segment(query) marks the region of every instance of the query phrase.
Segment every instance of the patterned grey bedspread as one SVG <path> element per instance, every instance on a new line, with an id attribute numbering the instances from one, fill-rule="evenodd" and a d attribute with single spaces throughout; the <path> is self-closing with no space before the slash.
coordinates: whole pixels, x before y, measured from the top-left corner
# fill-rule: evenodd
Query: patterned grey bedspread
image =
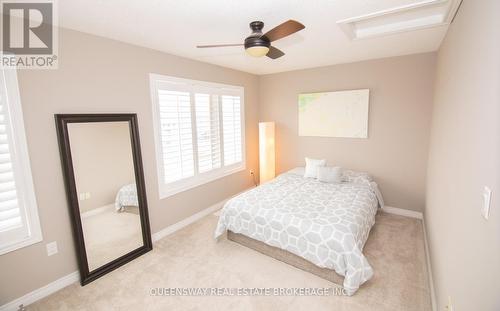
<path id="1" fill-rule="evenodd" d="M 220 216 L 215 233 L 215 239 L 228 230 L 242 234 L 265 243 L 285 250 L 304 258 L 320 267 L 332 269 L 344 277 L 344 290 L 349 295 L 355 293 L 359 286 L 371 278 L 373 274 L 373 270 L 362 252 L 371 228 L 374 224 L 378 205 L 376 183 L 368 181 L 357 184 L 358 181 L 338 184 L 325 183 L 290 173 L 284 173 L 271 181 L 230 199 L 225 205 Z"/>

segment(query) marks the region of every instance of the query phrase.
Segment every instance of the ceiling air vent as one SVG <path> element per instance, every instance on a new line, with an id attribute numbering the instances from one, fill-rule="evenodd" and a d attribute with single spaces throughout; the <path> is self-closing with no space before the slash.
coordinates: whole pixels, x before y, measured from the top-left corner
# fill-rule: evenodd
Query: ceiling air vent
<path id="1" fill-rule="evenodd" d="M 459 7 L 461 0 L 427 0 L 404 6 L 389 9 L 361 16 L 346 19 L 336 22 L 352 41 L 353 40 L 368 38 L 390 34 L 412 31 L 421 29 L 446 25 L 450 23 Z"/>

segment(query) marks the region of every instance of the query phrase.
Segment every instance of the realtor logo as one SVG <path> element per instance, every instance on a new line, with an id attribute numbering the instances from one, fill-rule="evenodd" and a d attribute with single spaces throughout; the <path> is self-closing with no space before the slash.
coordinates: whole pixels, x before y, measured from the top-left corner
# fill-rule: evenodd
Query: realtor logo
<path id="1" fill-rule="evenodd" d="M 3 27 L 2 31 L 3 39 L 3 51 L 15 54 L 52 54 L 53 33 L 52 28 L 53 18 L 52 13 L 53 3 L 3 3 Z"/>
<path id="2" fill-rule="evenodd" d="M 47 0 L 39 1 L 35 0 L 27 1 L 11 1 L 1 1 L 2 14 L 1 31 L 1 36 L 2 52 L 0 65 L 3 67 L 14 67 L 22 69 L 46 69 L 57 68 L 57 16 L 55 13 L 55 4 L 53 0 Z"/>

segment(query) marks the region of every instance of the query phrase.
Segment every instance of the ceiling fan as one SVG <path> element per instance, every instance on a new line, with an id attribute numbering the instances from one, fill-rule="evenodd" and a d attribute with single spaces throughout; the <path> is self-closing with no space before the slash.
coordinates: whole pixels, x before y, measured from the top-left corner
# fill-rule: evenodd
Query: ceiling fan
<path id="1" fill-rule="evenodd" d="M 289 20 L 272 29 L 264 34 L 261 32 L 265 24 L 261 21 L 254 21 L 249 24 L 252 31 L 251 35 L 246 38 L 243 44 L 230 44 L 208 45 L 198 45 L 197 48 L 229 47 L 234 46 L 244 46 L 247 53 L 252 56 L 257 57 L 266 56 L 272 59 L 276 59 L 284 55 L 285 53 L 275 47 L 271 46 L 271 42 L 281 39 L 305 28 L 303 24 L 294 20 Z"/>

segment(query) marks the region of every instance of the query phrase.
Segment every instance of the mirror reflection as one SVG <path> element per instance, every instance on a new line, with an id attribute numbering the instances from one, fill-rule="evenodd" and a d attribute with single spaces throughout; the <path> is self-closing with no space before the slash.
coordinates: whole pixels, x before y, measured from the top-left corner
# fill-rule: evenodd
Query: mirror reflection
<path id="1" fill-rule="evenodd" d="M 110 122 L 68 123 L 68 130 L 80 215 L 89 271 L 94 270 L 142 246 L 143 241 L 132 150 L 129 123 L 124 121 Z"/>

